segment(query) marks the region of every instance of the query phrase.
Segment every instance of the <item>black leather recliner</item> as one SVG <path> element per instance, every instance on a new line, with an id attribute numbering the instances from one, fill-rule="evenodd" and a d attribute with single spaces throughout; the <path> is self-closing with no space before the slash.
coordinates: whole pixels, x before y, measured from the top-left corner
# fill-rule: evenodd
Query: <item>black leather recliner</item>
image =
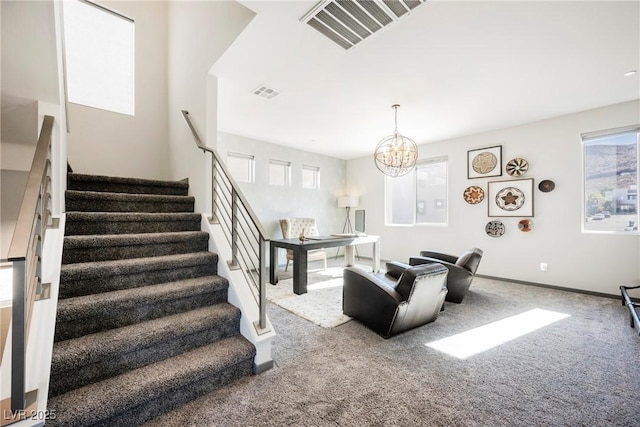
<path id="1" fill-rule="evenodd" d="M 421 251 L 419 256 L 411 257 L 409 261 L 410 266 L 438 263 L 446 267 L 449 271 L 447 282 L 448 292 L 446 301 L 458 303 L 462 302 L 470 286 L 479 264 L 483 255 L 483 251 L 478 248 L 474 248 L 465 252 L 458 257 L 434 251 Z"/>
<path id="2" fill-rule="evenodd" d="M 447 293 L 446 282 L 448 271 L 444 266 L 434 264 L 407 268 L 397 280 L 389 276 L 375 275 L 354 267 L 345 268 L 343 278 L 344 282 L 343 291 L 343 313 L 358 320 L 385 338 L 425 324 L 436 320 L 443 304 Z"/>

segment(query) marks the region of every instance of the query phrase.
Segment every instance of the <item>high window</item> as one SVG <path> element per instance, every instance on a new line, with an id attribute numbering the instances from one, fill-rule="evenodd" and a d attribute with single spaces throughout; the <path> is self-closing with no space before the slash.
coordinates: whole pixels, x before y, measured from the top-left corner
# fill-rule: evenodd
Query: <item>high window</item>
<path id="1" fill-rule="evenodd" d="M 385 225 L 442 224 L 446 224 L 448 216 L 447 189 L 447 173 L 448 161 L 446 157 L 440 157 L 420 161 L 412 173 L 399 177 L 385 177 Z"/>
<path id="2" fill-rule="evenodd" d="M 134 48 L 135 34 L 134 21 L 119 14 L 87 1 L 63 1 L 65 54 L 68 100 L 70 102 L 129 115 L 135 115 L 134 81 Z"/>
<path id="3" fill-rule="evenodd" d="M 315 166 L 303 165 L 302 170 L 302 188 L 316 189 L 320 188 L 320 168 Z"/>
<path id="4" fill-rule="evenodd" d="M 255 183 L 255 166 L 254 156 L 240 153 L 228 152 L 227 155 L 227 167 L 236 182 Z"/>
<path id="5" fill-rule="evenodd" d="M 640 137 L 640 126 L 582 135 L 584 164 L 584 211 L 583 232 L 615 232 L 637 234 L 639 221 L 637 196 L 638 186 L 638 149 Z"/>
<path id="6" fill-rule="evenodd" d="M 271 159 L 269 162 L 269 185 L 286 186 L 291 186 L 291 163 L 284 161 Z"/>

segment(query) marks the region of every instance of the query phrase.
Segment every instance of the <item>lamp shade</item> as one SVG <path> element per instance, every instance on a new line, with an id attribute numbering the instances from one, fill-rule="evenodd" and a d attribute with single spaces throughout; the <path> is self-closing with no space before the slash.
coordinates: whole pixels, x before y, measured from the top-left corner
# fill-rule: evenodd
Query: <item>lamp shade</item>
<path id="1" fill-rule="evenodd" d="M 355 196 L 343 196 L 338 198 L 337 202 L 337 206 L 340 207 L 358 207 L 359 203 L 359 197 Z"/>

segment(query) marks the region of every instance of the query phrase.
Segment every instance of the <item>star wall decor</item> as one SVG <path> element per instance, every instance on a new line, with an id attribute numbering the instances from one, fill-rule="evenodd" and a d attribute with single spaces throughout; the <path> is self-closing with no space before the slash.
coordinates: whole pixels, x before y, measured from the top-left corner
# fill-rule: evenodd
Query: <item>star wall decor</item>
<path id="1" fill-rule="evenodd" d="M 488 200 L 491 201 L 488 205 L 488 215 L 496 217 L 505 216 L 533 217 L 533 178 L 528 179 L 523 179 L 503 181 L 494 181 L 488 183 Z"/>

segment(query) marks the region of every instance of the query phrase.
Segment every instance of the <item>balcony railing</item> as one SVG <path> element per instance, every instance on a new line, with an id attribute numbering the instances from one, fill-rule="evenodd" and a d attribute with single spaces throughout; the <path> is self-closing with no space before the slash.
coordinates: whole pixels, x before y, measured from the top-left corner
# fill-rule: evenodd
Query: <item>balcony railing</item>
<path id="1" fill-rule="evenodd" d="M 47 228 L 51 226 L 51 145 L 54 117 L 45 115 L 19 212 L 7 259 L 12 263 L 13 273 L 11 364 L 11 409 L 14 413 L 26 410 L 26 350 L 35 301 L 41 298 L 49 286 L 42 283 L 42 250 Z"/>
<path id="2" fill-rule="evenodd" d="M 254 325 L 259 334 L 268 331 L 266 320 L 266 285 L 267 275 L 266 256 L 269 240 L 263 226 L 235 181 L 217 151 L 204 145 L 187 111 L 181 111 L 191 131 L 196 144 L 203 152 L 212 154 L 211 179 L 211 216 L 210 221 L 220 225 L 231 248 L 231 259 L 227 261 L 231 269 L 240 269 L 250 286 L 259 308 L 259 319 Z"/>

